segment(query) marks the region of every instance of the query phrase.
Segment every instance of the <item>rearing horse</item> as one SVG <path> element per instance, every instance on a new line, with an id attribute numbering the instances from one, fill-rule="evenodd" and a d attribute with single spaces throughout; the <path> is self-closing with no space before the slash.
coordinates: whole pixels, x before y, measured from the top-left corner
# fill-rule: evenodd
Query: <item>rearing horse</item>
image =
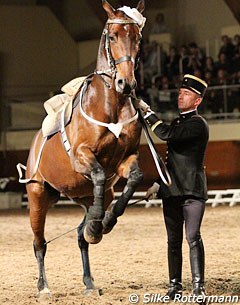
<path id="1" fill-rule="evenodd" d="M 136 10 L 125 7 L 115 10 L 107 1 L 103 0 L 103 8 L 107 12 L 108 18 L 100 42 L 96 70 L 90 80 L 86 81 L 80 93 L 75 96 L 76 106 L 73 110 L 70 123 L 65 127 L 65 133 L 70 145 L 69 155 L 64 148 L 62 136 L 59 132 L 48 138 L 43 147 L 40 162 L 36 173 L 35 166 L 44 140 L 41 129 L 36 135 L 32 143 L 28 159 L 26 177 L 33 177 L 31 181 L 27 183 L 27 189 L 30 211 L 30 221 L 34 236 L 34 249 L 39 269 L 38 289 L 40 294 L 49 294 L 44 265 L 44 258 L 46 251 L 46 243 L 44 235 L 44 228 L 47 211 L 50 205 L 58 201 L 61 193 L 79 203 L 86 208 L 86 214 L 83 221 L 78 228 L 78 243 L 82 254 L 83 270 L 83 280 L 87 291 L 95 289 L 90 270 L 88 251 L 89 243 L 98 243 L 101 239 L 103 234 L 110 232 L 117 221 L 118 217 L 122 215 L 137 186 L 142 180 L 143 175 L 138 166 L 138 150 L 140 139 L 141 127 L 137 118 L 137 114 L 129 96 L 136 86 L 134 71 L 139 54 L 139 42 L 141 38 L 141 32 L 145 19 L 141 14 L 144 9 L 144 0 L 139 1 Z M 113 199 L 113 187 L 120 177 L 126 178 L 127 182 L 122 194 L 110 211 L 106 211 Z"/>

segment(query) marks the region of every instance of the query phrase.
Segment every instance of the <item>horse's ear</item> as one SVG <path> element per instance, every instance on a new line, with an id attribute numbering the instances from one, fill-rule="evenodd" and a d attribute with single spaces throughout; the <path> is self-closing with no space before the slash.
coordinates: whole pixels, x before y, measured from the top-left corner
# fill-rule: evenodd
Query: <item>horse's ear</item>
<path id="1" fill-rule="evenodd" d="M 145 8 L 145 1 L 144 0 L 140 0 L 136 8 L 141 14 L 143 12 Z"/>
<path id="2" fill-rule="evenodd" d="M 115 9 L 107 2 L 109 1 L 103 0 L 102 0 L 102 4 L 104 9 L 107 13 L 109 18 L 111 19 L 115 18 Z"/>

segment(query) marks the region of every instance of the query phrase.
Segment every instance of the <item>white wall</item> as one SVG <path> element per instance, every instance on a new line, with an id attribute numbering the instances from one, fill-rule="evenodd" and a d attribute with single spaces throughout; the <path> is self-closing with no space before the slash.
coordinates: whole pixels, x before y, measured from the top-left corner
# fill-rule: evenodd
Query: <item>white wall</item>
<path id="1" fill-rule="evenodd" d="M 28 94 L 60 88 L 64 83 L 77 75 L 78 69 L 77 47 L 75 42 L 47 7 L 20 6 L 6 6 L 2 5 L 0 11 L 0 36 L 2 42 L 0 46 L 0 53 L 2 65 L 1 70 L 1 77 L 0 75 L 2 90 L 4 95 L 23 94 Z"/>
<path id="2" fill-rule="evenodd" d="M 86 2 L 89 1 L 94 1 L 92 0 L 64 0 L 63 3 L 64 10 L 63 11 L 64 24 L 73 37 L 85 37 L 84 41 L 85 40 L 96 38 L 100 39 L 101 34 L 103 26 L 100 21 L 94 13 Z M 101 0 L 93 0 L 97 2 L 101 3 Z M 106 21 L 107 19 L 107 13 L 106 15 Z"/>
<path id="3" fill-rule="evenodd" d="M 100 39 L 96 40 L 90 40 L 86 41 L 78 42 L 77 46 L 78 48 L 79 70 L 82 76 L 84 76 L 84 75 L 94 71 L 95 70 L 96 62 L 98 51 L 100 40 Z"/>

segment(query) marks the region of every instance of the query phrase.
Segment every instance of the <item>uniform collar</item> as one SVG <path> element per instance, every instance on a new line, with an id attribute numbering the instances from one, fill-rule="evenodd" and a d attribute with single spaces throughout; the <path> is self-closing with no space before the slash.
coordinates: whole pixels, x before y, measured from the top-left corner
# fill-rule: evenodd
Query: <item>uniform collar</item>
<path id="1" fill-rule="evenodd" d="M 196 109 L 194 110 L 181 113 L 179 114 L 181 115 L 179 115 L 181 119 L 188 119 L 192 117 L 193 116 L 198 114 L 197 110 Z"/>

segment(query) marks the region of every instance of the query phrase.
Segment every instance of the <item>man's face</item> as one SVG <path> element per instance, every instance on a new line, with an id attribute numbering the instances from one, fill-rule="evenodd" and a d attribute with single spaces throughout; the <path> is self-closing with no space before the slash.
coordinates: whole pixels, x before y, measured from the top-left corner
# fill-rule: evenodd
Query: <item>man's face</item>
<path id="1" fill-rule="evenodd" d="M 195 110 L 201 102 L 202 98 L 196 93 L 188 89 L 184 88 L 180 88 L 178 96 L 178 110 L 179 108 L 180 112 L 184 112 L 188 111 Z"/>

